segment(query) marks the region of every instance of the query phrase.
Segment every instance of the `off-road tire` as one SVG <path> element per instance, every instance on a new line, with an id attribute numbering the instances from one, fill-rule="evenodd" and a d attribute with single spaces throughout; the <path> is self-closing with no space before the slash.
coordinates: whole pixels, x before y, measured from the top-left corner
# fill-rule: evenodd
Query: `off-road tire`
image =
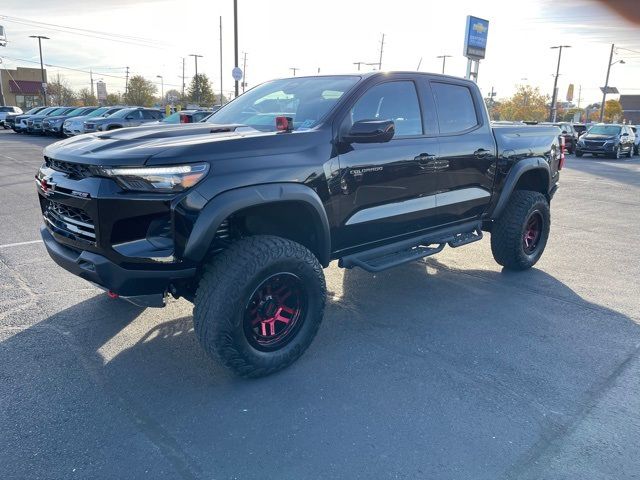
<path id="1" fill-rule="evenodd" d="M 550 228 L 550 213 L 549 204 L 545 196 L 538 192 L 522 190 L 517 190 L 512 193 L 507 206 L 493 226 L 491 233 L 491 248 L 495 261 L 509 270 L 524 270 L 532 267 L 540 258 L 545 248 L 548 239 Z M 526 253 L 523 238 L 528 222 L 532 215 L 537 212 L 541 215 L 541 233 L 535 249 L 530 253 Z"/>
<path id="2" fill-rule="evenodd" d="M 619 145 L 618 145 L 614 151 L 610 154 L 610 158 L 618 160 L 621 158 L 621 149 Z"/>
<path id="3" fill-rule="evenodd" d="M 634 148 L 632 145 L 627 153 L 627 158 L 632 158 L 634 154 Z"/>
<path id="4" fill-rule="evenodd" d="M 239 240 L 213 258 L 205 267 L 195 295 L 193 319 L 196 336 L 207 353 L 213 358 L 218 360 L 237 374 L 246 377 L 259 377 L 271 374 L 288 366 L 300 357 L 312 342 L 322 321 L 326 297 L 326 286 L 322 267 L 315 256 L 305 247 L 295 242 L 275 236 L 254 236 Z M 286 345 L 276 351 L 261 351 L 252 345 L 245 332 L 245 309 L 256 289 L 264 280 L 278 273 L 293 274 L 299 278 L 305 289 L 307 306 L 302 322 L 295 334 Z"/>

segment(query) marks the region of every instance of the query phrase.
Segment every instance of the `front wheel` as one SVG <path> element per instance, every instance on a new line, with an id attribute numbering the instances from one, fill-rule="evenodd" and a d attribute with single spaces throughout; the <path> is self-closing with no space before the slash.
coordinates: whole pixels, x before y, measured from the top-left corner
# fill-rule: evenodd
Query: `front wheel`
<path id="1" fill-rule="evenodd" d="M 627 158 L 632 158 L 634 153 L 634 148 L 632 145 L 629 149 L 629 151 L 627 153 Z"/>
<path id="2" fill-rule="evenodd" d="M 579 150 L 576 150 L 575 152 L 575 156 L 579 158 L 583 156 L 583 152 Z"/>
<path id="3" fill-rule="evenodd" d="M 615 159 L 620 159 L 621 157 L 621 148 L 619 144 L 610 156 Z"/>
<path id="4" fill-rule="evenodd" d="M 540 258 L 545 248 L 548 239 L 550 228 L 550 213 L 549 204 L 545 196 L 538 192 L 521 190 L 513 192 L 508 205 L 502 214 L 496 221 L 491 232 L 491 248 L 495 261 L 509 270 L 524 270 L 532 267 Z"/>
<path id="5" fill-rule="evenodd" d="M 217 256 L 206 266 L 196 293 L 193 319 L 196 335 L 207 353 L 241 376 L 250 377 L 264 376 L 285 368 L 302 355 L 314 338 L 322 320 L 326 295 L 326 286 L 322 268 L 315 256 L 302 245 L 286 239 L 270 236 L 255 236 L 239 240 Z"/>

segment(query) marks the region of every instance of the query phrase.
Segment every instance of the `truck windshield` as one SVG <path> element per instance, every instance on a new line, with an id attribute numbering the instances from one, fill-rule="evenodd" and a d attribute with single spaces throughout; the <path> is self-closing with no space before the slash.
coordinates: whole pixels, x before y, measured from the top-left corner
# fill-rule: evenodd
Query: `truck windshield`
<path id="1" fill-rule="evenodd" d="M 292 117 L 294 130 L 307 129 L 315 127 L 337 102 L 339 98 L 359 81 L 360 77 L 356 76 L 336 76 L 332 77 L 305 77 L 277 80 L 265 83 L 249 91 L 223 107 L 208 118 L 206 122 L 216 124 L 243 124 L 262 131 L 276 131 L 275 117 L 280 116 Z"/>
<path id="2" fill-rule="evenodd" d="M 603 125 L 594 126 L 589 129 L 588 134 L 603 135 L 615 135 L 619 134 L 621 130 L 619 126 Z"/>

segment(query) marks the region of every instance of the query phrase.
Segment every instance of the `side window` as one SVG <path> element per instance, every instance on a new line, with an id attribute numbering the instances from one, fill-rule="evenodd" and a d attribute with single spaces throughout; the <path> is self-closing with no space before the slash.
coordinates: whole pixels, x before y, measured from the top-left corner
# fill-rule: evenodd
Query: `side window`
<path id="1" fill-rule="evenodd" d="M 479 124 L 471 92 L 466 86 L 435 82 L 432 84 L 438 115 L 438 121 L 440 132 L 445 134 L 462 132 L 478 125 Z"/>
<path id="2" fill-rule="evenodd" d="M 423 131 L 421 114 L 417 94 L 414 83 L 410 81 L 398 81 L 380 84 L 372 87 L 359 98 L 349 113 L 345 121 L 348 130 L 354 122 L 364 120 L 393 120 L 395 125 L 395 138 L 405 136 L 422 135 Z"/>
<path id="3" fill-rule="evenodd" d="M 126 116 L 127 119 L 136 120 L 143 118 L 140 110 L 136 110 L 131 112 Z"/>
<path id="4" fill-rule="evenodd" d="M 143 112 L 142 110 L 142 115 L 143 119 L 155 119 L 157 118 L 154 111 L 149 110 L 144 110 Z"/>

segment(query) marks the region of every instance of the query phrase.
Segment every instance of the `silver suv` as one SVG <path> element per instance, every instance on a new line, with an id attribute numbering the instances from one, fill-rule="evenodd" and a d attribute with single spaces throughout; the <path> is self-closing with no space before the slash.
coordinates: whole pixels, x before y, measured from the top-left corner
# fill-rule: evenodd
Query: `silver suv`
<path id="1" fill-rule="evenodd" d="M 162 119 L 163 115 L 160 110 L 141 107 L 133 107 L 129 108 L 125 108 L 116 112 L 108 117 L 85 120 L 84 127 L 85 133 L 100 131 L 106 131 L 120 128 L 137 126 L 151 122 L 156 122 Z"/>

